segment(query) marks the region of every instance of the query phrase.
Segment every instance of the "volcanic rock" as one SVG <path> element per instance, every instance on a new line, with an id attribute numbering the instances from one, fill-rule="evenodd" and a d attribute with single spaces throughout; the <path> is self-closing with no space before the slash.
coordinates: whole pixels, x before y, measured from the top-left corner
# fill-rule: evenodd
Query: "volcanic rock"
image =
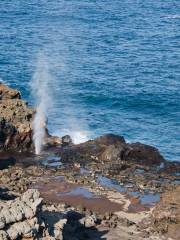
<path id="1" fill-rule="evenodd" d="M 1 83 L 0 84 L 0 100 L 15 99 L 21 99 L 21 95 L 20 92 L 14 89 L 10 88 L 7 86 Z"/>
<path id="2" fill-rule="evenodd" d="M 161 233 L 165 234 L 173 239 L 180 239 L 180 190 L 180 184 L 169 191 L 166 192 L 162 194 L 160 202 L 157 205 L 153 211 L 153 223 L 156 230 Z"/>
<path id="3" fill-rule="evenodd" d="M 21 95 L 19 91 L 10 88 L 0 83 L 0 151 L 10 150 L 21 151 L 29 151 L 34 149 L 33 140 L 33 129 L 32 125 L 33 119 L 35 112 L 35 110 L 28 107 L 28 105 L 25 101 L 21 100 Z M 50 136 L 47 129 L 45 129 L 46 135 L 44 141 L 44 143 L 47 147 L 52 146 L 60 145 L 62 141 L 60 138 Z"/>
<path id="4" fill-rule="evenodd" d="M 36 189 L 30 189 L 24 193 L 21 197 L 19 197 L 12 201 L 2 202 L 0 200 L 0 239 L 4 240 L 9 239 L 15 240 L 16 239 L 24 239 L 28 238 L 37 239 L 46 239 L 63 240 L 63 230 L 65 223 L 66 225 L 67 220 L 61 212 L 57 212 L 49 210 L 45 205 L 42 209 L 42 200 L 39 193 Z"/>
<path id="5" fill-rule="evenodd" d="M 92 140 L 87 141 L 87 142 L 76 145 L 71 145 L 67 148 L 61 150 L 61 154 L 62 160 L 67 161 L 76 161 L 85 162 L 94 160 L 96 161 L 109 163 L 113 164 L 118 162 L 119 163 L 124 162 L 148 166 L 157 165 L 161 165 L 159 164 L 165 160 L 161 155 L 157 149 L 151 146 L 140 143 L 131 143 L 133 144 L 126 143 L 123 137 L 111 134 L 105 135 Z"/>
<path id="6" fill-rule="evenodd" d="M 125 160 L 127 160 L 137 162 L 141 164 L 150 165 L 154 164 L 159 165 L 164 159 L 157 149 L 154 147 L 144 144 L 138 142 L 136 143 L 128 144 L 128 148 L 126 152 L 125 153 Z"/>
<path id="7" fill-rule="evenodd" d="M 96 138 L 94 141 L 96 144 L 107 145 L 105 146 L 112 145 L 113 145 L 125 143 L 125 141 L 124 137 L 118 135 L 112 134 L 107 134 Z"/>
<path id="8" fill-rule="evenodd" d="M 72 144 L 72 140 L 70 136 L 68 135 L 66 135 L 62 137 L 62 146 L 67 146 L 71 144 Z"/>
<path id="9" fill-rule="evenodd" d="M 38 208 L 42 202 L 42 200 L 39 196 L 39 192 L 36 190 L 29 190 L 23 194 L 22 197 L 18 198 L 17 199 L 12 201 L 8 201 L 7 203 L 0 202 L 0 236 L 4 239 L 16 239 L 23 236 L 26 237 L 33 237 L 35 233 L 37 233 L 39 229 L 39 227 L 38 220 L 36 216 L 38 209 Z"/>
<path id="10" fill-rule="evenodd" d="M 26 150 L 32 147 L 32 120 L 34 112 L 32 109 L 28 108 L 27 104 L 23 101 L 19 99 L 9 99 L 7 100 L 1 100 L 0 103 L 0 148 L 1 150 L 10 149 Z"/>

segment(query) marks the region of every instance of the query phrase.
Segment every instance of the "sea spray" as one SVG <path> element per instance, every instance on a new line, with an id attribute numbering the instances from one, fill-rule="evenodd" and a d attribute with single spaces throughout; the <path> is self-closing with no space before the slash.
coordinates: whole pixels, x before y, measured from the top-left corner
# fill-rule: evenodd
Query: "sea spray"
<path id="1" fill-rule="evenodd" d="M 49 71 L 48 63 L 47 58 L 44 53 L 40 52 L 38 55 L 38 58 L 35 72 L 32 79 L 31 83 L 31 87 L 32 95 L 34 99 L 36 106 L 36 112 L 33 121 L 33 139 L 35 148 L 35 152 L 36 154 L 40 154 L 42 149 L 46 132 L 46 126 L 47 116 L 48 110 L 50 106 L 50 94 L 49 89 L 50 89 L 49 85 L 51 81 L 51 77 Z"/>
<path id="2" fill-rule="evenodd" d="M 67 121 L 67 128 L 57 129 L 53 132 L 53 135 L 61 137 L 65 135 L 70 135 L 74 144 L 79 144 L 87 141 L 91 139 L 92 137 L 92 133 L 91 135 L 90 131 L 86 130 L 81 130 L 84 129 L 88 129 L 83 126 L 81 126 L 81 128 L 76 126 L 72 127 Z"/>

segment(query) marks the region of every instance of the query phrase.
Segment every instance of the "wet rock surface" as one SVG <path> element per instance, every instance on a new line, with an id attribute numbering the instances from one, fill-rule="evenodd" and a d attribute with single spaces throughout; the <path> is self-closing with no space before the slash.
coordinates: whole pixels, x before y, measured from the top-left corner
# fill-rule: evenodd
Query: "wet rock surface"
<path id="1" fill-rule="evenodd" d="M 121 162 L 124 166 L 130 162 L 133 163 L 138 163 L 145 166 L 159 165 L 165 160 L 156 148 L 140 143 L 131 143 L 133 144 L 126 143 L 123 137 L 111 134 L 105 135 L 78 145 L 72 145 L 68 147 L 61 149 L 59 153 L 63 161 L 77 161 L 81 163 L 94 160 L 106 163 L 106 165 L 109 161 L 112 165 L 114 163 L 121 164 Z"/>

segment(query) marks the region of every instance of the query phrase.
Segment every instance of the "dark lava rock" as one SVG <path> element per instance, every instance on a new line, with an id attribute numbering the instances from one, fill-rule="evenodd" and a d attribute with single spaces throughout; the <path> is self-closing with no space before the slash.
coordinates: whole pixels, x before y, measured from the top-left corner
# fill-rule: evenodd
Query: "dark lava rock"
<path id="1" fill-rule="evenodd" d="M 111 145 L 107 146 L 101 155 L 100 158 L 103 161 L 111 161 L 109 162 L 122 160 L 124 159 L 124 155 L 126 148 L 127 147 L 123 144 L 119 145 Z"/>
<path id="2" fill-rule="evenodd" d="M 112 145 L 113 145 L 125 143 L 125 141 L 124 137 L 118 135 L 112 134 L 107 134 L 96 138 L 94 141 L 96 144 L 107 145 L 105 146 Z"/>
<path id="3" fill-rule="evenodd" d="M 125 160 L 134 161 L 140 164 L 150 165 L 154 164 L 158 165 L 164 160 L 163 156 L 159 153 L 158 149 L 157 149 L 154 147 L 137 142 L 138 143 L 133 143 L 128 145 L 129 148 L 128 149 L 125 154 Z"/>
<path id="4" fill-rule="evenodd" d="M 65 135 L 64 137 L 63 135 L 61 142 L 62 140 L 62 146 L 67 146 L 71 144 L 72 144 L 72 140 L 70 136 L 69 135 Z"/>
<path id="5" fill-rule="evenodd" d="M 150 146 L 140 143 L 134 143 L 130 144 L 126 143 L 123 137 L 111 134 L 105 135 L 81 144 L 71 146 L 61 151 L 61 158 L 67 161 L 73 161 L 73 160 L 81 162 L 96 161 L 101 162 L 112 163 L 110 164 L 125 162 L 135 164 L 152 166 L 150 165 L 160 165 L 161 162 L 165 161 L 159 152 L 155 147 Z"/>
<path id="6" fill-rule="evenodd" d="M 63 162 L 64 161 L 76 161 L 81 162 L 93 160 L 104 161 L 109 161 L 114 160 L 119 156 L 121 156 L 121 152 L 124 148 L 125 144 L 125 141 L 123 137 L 111 134 L 108 134 L 97 138 L 93 140 L 90 140 L 86 142 L 80 144 L 74 145 L 69 146 L 68 148 L 62 149 L 60 153 Z"/>

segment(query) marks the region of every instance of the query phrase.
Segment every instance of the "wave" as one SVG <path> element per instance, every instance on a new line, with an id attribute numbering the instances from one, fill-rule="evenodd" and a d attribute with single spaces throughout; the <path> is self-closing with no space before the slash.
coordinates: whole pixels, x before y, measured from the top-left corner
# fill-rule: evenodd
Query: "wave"
<path id="1" fill-rule="evenodd" d="M 64 136 L 65 135 L 70 135 L 74 144 L 79 144 L 87 141 L 91 139 L 90 134 L 89 132 L 85 131 L 75 130 L 67 129 L 63 129 L 61 130 L 55 130 L 57 131 L 53 132 L 52 136 L 53 135 L 60 137 Z"/>
<path id="2" fill-rule="evenodd" d="M 170 19 L 180 19 L 180 15 L 166 15 L 168 16 L 164 16 L 163 18 Z"/>
<path id="3" fill-rule="evenodd" d="M 0 84 L 4 84 L 8 85 L 7 81 L 6 81 L 1 78 L 0 79 Z"/>

